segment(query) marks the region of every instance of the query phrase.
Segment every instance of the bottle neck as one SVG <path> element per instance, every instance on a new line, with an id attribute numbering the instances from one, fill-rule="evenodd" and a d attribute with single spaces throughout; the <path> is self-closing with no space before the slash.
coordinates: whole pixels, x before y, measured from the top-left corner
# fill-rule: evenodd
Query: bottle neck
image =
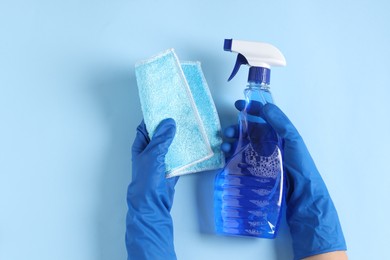
<path id="1" fill-rule="evenodd" d="M 247 88 L 246 88 L 244 92 L 247 103 L 251 101 L 257 101 L 263 104 L 264 105 L 267 103 L 274 103 L 273 100 L 272 95 L 270 91 L 270 87 L 269 84 L 264 83 L 248 82 Z"/>
<path id="2" fill-rule="evenodd" d="M 270 91 L 270 85 L 265 83 L 248 82 L 247 88 L 250 89 L 255 90 Z"/>

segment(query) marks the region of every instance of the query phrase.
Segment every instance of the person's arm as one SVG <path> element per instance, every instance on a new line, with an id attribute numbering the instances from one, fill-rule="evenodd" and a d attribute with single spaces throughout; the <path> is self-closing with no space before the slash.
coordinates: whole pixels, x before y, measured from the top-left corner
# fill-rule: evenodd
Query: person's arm
<path id="1" fill-rule="evenodd" d="M 305 260 L 346 260 L 348 259 L 347 255 L 345 251 L 336 251 L 332 252 L 316 255 L 302 259 Z"/>
<path id="2" fill-rule="evenodd" d="M 177 181 L 178 177 L 166 179 L 165 174 L 165 156 L 172 141 L 175 135 L 176 127 L 174 120 L 167 119 L 162 121 L 156 130 L 151 141 L 149 139 L 145 124 L 143 122 L 138 126 L 135 140 L 132 147 L 132 181 L 129 186 L 127 195 L 128 211 L 126 221 L 126 246 L 128 254 L 128 260 L 132 259 L 137 260 L 176 260 L 173 236 L 173 225 L 170 213 L 173 201 L 174 193 L 174 188 Z"/>

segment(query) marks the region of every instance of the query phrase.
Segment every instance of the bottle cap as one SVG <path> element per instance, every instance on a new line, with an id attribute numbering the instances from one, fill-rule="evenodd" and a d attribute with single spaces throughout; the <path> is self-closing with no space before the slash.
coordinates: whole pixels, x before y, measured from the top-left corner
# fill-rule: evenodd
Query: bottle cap
<path id="1" fill-rule="evenodd" d="M 248 82 L 261 83 L 270 84 L 270 70 L 271 66 L 286 66 L 286 62 L 285 58 L 281 52 L 274 46 L 270 44 L 261 42 L 256 42 L 244 41 L 229 39 L 225 39 L 224 44 L 224 50 L 238 53 L 237 59 L 233 70 L 228 80 L 229 81 L 235 76 L 239 69 L 241 65 L 249 65 L 250 67 L 248 78 Z"/>

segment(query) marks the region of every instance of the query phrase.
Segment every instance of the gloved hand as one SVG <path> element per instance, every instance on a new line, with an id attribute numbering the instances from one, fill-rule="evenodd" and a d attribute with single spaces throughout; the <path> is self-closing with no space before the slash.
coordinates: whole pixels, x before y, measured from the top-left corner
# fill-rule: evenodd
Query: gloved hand
<path id="1" fill-rule="evenodd" d="M 174 193 L 174 188 L 177 181 L 178 177 L 166 179 L 165 174 L 165 156 L 176 132 L 176 125 L 174 119 L 167 119 L 162 121 L 156 130 L 150 141 L 144 122 L 141 122 L 137 129 L 137 134 L 132 147 L 132 181 L 129 186 L 127 196 L 128 210 L 126 222 L 126 244 L 128 255 L 128 259 L 143 260 L 141 259 L 156 260 L 167 260 L 176 259 L 173 241 L 173 225 L 170 213 L 173 201 Z"/>
<path id="2" fill-rule="evenodd" d="M 286 116 L 278 107 L 273 104 L 265 104 L 258 113 L 257 116 L 261 116 L 276 132 L 284 140 L 283 155 L 284 169 L 287 181 L 287 187 L 286 199 L 287 209 L 286 216 L 293 242 L 294 255 L 294 259 L 301 259 L 310 256 L 335 251 L 341 251 L 346 250 L 346 244 L 335 207 L 329 194 L 325 184 L 316 167 L 303 140 L 297 130 Z M 237 137 L 237 125 L 224 130 L 227 137 Z M 236 103 L 236 108 L 241 111 L 245 105 L 245 101 L 239 99 Z M 225 151 L 231 150 L 230 145 L 225 144 L 221 147 Z"/>

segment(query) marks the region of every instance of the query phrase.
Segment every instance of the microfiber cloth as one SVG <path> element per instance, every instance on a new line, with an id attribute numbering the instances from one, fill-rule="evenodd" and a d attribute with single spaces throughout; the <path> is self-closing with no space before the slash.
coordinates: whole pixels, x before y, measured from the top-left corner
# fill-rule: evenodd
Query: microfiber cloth
<path id="1" fill-rule="evenodd" d="M 167 177 L 176 176 L 180 170 L 212 157 L 213 153 L 208 140 L 205 129 L 201 120 L 187 82 L 178 59 L 173 49 L 170 49 L 148 60 L 136 64 L 135 70 L 141 105 L 145 123 L 151 139 L 159 123 L 166 118 L 173 118 L 176 122 L 176 134 L 165 158 Z"/>
<path id="2" fill-rule="evenodd" d="M 214 154 L 211 158 L 191 166 L 184 169 L 187 173 L 197 172 L 222 168 L 225 160 L 224 155 L 220 148 L 222 143 L 220 122 L 216 108 L 214 103 L 206 80 L 202 71 L 200 62 L 182 62 L 181 65 L 185 76 L 188 83 L 200 116 L 205 128 L 207 136 Z"/>
<path id="3" fill-rule="evenodd" d="M 174 139 L 165 158 L 167 177 L 171 177 L 201 171 L 221 168 L 224 160 L 223 155 L 219 148 L 221 142 L 220 133 L 220 125 L 216 109 L 200 67 L 199 63 L 186 63 L 181 66 L 179 61 L 173 49 L 169 49 L 161 54 L 136 64 L 135 69 L 140 100 L 145 123 L 151 138 L 162 119 L 172 118 L 176 121 L 177 131 Z"/>

